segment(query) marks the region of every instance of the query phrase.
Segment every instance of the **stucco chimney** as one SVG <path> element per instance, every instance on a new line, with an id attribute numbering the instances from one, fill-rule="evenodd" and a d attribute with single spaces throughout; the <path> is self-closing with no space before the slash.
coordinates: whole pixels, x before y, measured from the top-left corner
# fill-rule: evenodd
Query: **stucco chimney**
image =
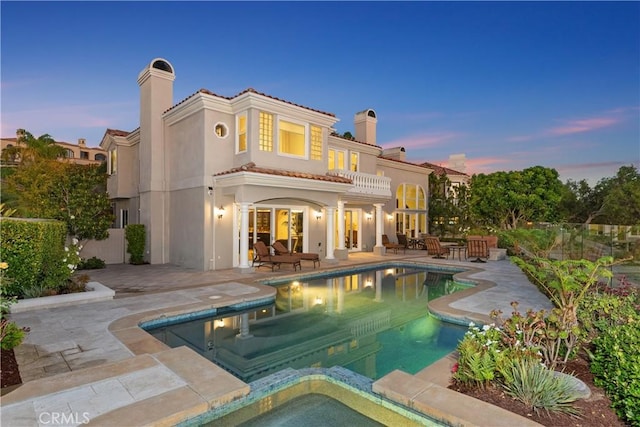
<path id="1" fill-rule="evenodd" d="M 462 154 L 453 154 L 449 156 L 448 167 L 459 172 L 466 172 L 466 157 L 464 153 Z"/>
<path id="2" fill-rule="evenodd" d="M 404 147 L 394 147 L 392 148 L 384 149 L 382 152 L 382 156 L 388 158 L 401 161 L 406 161 L 406 152 Z"/>
<path id="3" fill-rule="evenodd" d="M 78 146 L 83 147 L 87 146 L 86 145 L 86 139 L 84 138 L 79 138 L 78 141 Z"/>
<path id="4" fill-rule="evenodd" d="M 368 109 L 363 111 L 356 113 L 354 118 L 355 138 L 358 141 L 367 143 L 372 145 L 376 145 L 376 134 L 377 116 L 374 110 Z"/>

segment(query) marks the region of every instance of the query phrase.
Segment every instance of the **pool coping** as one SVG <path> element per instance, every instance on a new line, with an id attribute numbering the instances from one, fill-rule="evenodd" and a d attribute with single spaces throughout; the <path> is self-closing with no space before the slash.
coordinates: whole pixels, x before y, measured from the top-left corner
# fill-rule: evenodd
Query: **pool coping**
<path id="1" fill-rule="evenodd" d="M 111 410 L 92 419 L 92 423 L 99 425 L 172 425 L 219 407 L 247 395 L 251 387 L 187 347 L 170 348 L 139 327 L 143 323 L 173 316 L 189 316 L 193 313 L 275 296 L 275 288 L 258 283 L 240 284 L 254 288 L 254 292 L 213 300 L 203 296 L 199 302 L 146 311 L 120 317 L 109 324 L 108 331 L 131 352 L 132 358 L 31 381 L 1 398 L 3 407 L 31 400 L 37 397 L 68 391 L 89 384 L 94 384 L 116 379 L 140 370 L 155 368 L 165 369 L 181 380 L 182 385 L 163 392 Z M 378 393 L 392 401 L 419 411 L 453 425 L 477 425 L 477 411 L 467 415 L 456 401 L 470 398 L 427 380 L 428 372 L 427 368 L 414 376 L 396 370 L 376 381 Z M 447 305 L 454 301 L 495 286 L 491 281 L 466 277 L 483 270 L 465 266 L 463 272 L 455 273 L 456 279 L 476 286 L 437 299 L 429 304 L 429 310 L 446 319 L 454 319 L 458 322 L 471 320 L 477 323 L 486 322 L 487 316 L 455 309 Z M 509 425 L 538 425 L 506 410 L 500 417 L 510 420 Z M 446 395 L 452 400 L 448 406 L 441 398 L 436 399 L 437 406 L 432 406 L 418 395 L 428 396 L 432 391 L 437 391 L 436 395 Z M 493 414 L 496 407 L 473 398 L 473 406 Z M 425 265 L 429 262 L 404 261 L 395 264 L 408 264 Z M 390 262 L 373 262 L 358 265 L 386 265 Z M 459 265 L 441 265 L 448 268 L 461 269 Z M 401 383 L 396 384 L 397 377 Z"/>

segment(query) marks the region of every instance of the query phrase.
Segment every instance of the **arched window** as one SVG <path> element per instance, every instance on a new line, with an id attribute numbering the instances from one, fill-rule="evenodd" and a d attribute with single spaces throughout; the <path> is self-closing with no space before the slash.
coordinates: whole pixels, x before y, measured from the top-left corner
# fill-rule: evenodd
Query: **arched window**
<path id="1" fill-rule="evenodd" d="M 70 149 L 66 149 L 65 154 L 64 152 L 64 157 L 69 158 L 74 158 L 74 152 Z"/>
<path id="2" fill-rule="evenodd" d="M 106 161 L 106 156 L 104 154 L 100 153 L 96 154 L 95 154 L 94 158 L 96 161 L 100 161 L 102 162 Z"/>

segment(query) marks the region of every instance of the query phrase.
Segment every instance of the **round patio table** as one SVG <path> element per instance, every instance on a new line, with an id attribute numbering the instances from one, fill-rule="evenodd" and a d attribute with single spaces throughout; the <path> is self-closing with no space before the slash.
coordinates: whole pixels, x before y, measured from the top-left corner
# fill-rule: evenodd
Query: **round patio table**
<path id="1" fill-rule="evenodd" d="M 453 245 L 448 247 L 452 256 L 452 259 L 455 259 L 456 251 L 459 261 L 461 261 L 461 255 L 464 251 L 465 258 L 466 260 L 466 245 Z"/>

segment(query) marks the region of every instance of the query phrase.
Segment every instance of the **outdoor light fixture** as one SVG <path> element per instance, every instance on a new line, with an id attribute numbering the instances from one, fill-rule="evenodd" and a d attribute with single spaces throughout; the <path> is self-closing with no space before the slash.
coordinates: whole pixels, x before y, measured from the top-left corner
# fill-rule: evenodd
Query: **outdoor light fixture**
<path id="1" fill-rule="evenodd" d="M 315 211 L 315 216 L 316 220 L 320 220 L 322 217 L 322 213 L 319 211 Z"/>
<path id="2" fill-rule="evenodd" d="M 374 216 L 369 212 L 368 211 L 365 215 L 366 218 L 369 222 L 372 218 Z"/>
<path id="3" fill-rule="evenodd" d="M 216 212 L 218 219 L 222 219 L 222 218 L 224 215 L 225 210 L 223 206 L 222 205 L 218 208 L 216 208 Z"/>
<path id="4" fill-rule="evenodd" d="M 387 218 L 390 223 L 393 219 L 393 215 L 391 214 L 387 214 Z"/>
<path id="5" fill-rule="evenodd" d="M 215 326 L 218 327 L 224 327 L 225 324 L 223 319 L 219 319 L 215 321 Z"/>
<path id="6" fill-rule="evenodd" d="M 373 283 L 371 279 L 367 279 L 365 282 L 364 287 L 367 288 L 371 288 L 373 285 Z"/>
<path id="7" fill-rule="evenodd" d="M 319 305 L 323 303 L 323 301 L 322 297 L 318 296 L 317 296 L 314 301 L 315 306 L 316 305 Z"/>
<path id="8" fill-rule="evenodd" d="M 208 195 L 210 195 L 210 197 L 213 193 L 213 187 L 209 186 L 208 189 Z"/>

